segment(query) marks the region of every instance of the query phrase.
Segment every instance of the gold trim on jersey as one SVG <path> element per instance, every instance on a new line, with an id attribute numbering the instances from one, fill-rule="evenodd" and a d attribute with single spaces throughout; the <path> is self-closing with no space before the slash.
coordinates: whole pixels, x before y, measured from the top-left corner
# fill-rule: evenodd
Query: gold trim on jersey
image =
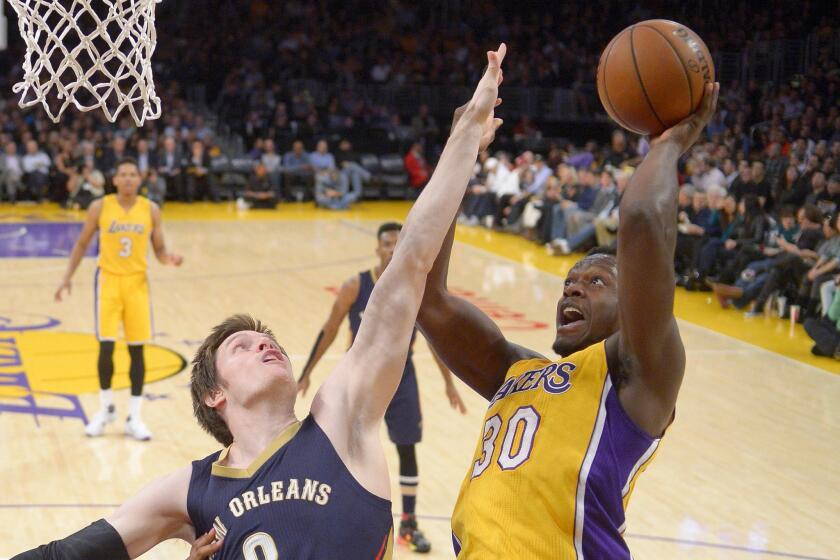
<path id="1" fill-rule="evenodd" d="M 296 421 L 291 425 L 282 431 L 260 454 L 247 468 L 238 468 L 226 466 L 222 464 L 228 457 L 230 446 L 223 449 L 218 459 L 212 464 L 211 471 L 211 475 L 229 478 L 237 478 L 244 479 L 251 478 L 260 467 L 275 453 L 291 440 L 296 434 L 301 426 L 300 421 Z"/>
<path id="2" fill-rule="evenodd" d="M 372 280 L 375 285 L 377 281 L 378 281 L 379 277 L 376 272 L 376 267 L 373 267 L 370 271 Z"/>
<path id="3" fill-rule="evenodd" d="M 394 534 L 393 525 L 391 529 L 390 529 L 387 541 L 386 549 L 382 557 L 382 560 L 390 560 L 393 558 Z"/>

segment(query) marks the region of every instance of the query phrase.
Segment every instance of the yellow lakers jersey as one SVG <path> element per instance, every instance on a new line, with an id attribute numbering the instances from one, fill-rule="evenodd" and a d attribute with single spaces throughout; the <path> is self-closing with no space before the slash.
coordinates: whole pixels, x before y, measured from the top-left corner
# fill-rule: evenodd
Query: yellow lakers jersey
<path id="1" fill-rule="evenodd" d="M 459 495 L 452 518 L 453 542 L 458 558 L 479 559 L 631 559 L 622 537 L 624 530 L 624 511 L 637 478 L 653 457 L 659 442 L 638 428 L 622 409 L 609 375 L 604 343 L 597 343 L 556 363 L 541 358 L 517 362 L 509 369 L 504 382 L 491 401 L 487 411 L 481 437 Z"/>
<path id="2" fill-rule="evenodd" d="M 147 254 L 152 227 L 151 202 L 144 197 L 138 196 L 134 205 L 127 211 L 120 206 L 115 194 L 104 196 L 101 214 L 99 218 L 99 253 L 98 266 L 106 272 L 118 275 L 145 273 L 147 269 Z"/>

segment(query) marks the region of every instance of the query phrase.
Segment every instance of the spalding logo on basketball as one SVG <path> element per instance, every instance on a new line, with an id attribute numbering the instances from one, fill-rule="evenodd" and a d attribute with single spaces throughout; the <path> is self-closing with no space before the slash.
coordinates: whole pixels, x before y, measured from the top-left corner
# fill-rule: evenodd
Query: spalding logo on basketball
<path id="1" fill-rule="evenodd" d="M 605 110 L 616 123 L 634 133 L 655 136 L 686 118 L 696 111 L 702 100 L 706 84 L 715 81 L 715 70 L 710 53 L 701 38 L 688 28 L 676 22 L 661 19 L 644 21 L 626 28 L 613 38 L 602 53 L 597 72 L 598 93 Z"/>

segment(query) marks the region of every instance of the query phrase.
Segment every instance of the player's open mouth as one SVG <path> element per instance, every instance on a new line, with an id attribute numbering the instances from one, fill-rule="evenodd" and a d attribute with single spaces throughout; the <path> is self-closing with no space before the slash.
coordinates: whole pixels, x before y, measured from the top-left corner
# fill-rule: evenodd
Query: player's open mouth
<path id="1" fill-rule="evenodd" d="M 579 308 L 573 304 L 570 304 L 563 307 L 559 317 L 558 326 L 562 328 L 572 328 L 582 326 L 585 322 L 585 316 Z"/>
<path id="2" fill-rule="evenodd" d="M 262 359 L 263 363 L 282 362 L 282 355 L 279 351 L 273 350 L 268 350 Z"/>

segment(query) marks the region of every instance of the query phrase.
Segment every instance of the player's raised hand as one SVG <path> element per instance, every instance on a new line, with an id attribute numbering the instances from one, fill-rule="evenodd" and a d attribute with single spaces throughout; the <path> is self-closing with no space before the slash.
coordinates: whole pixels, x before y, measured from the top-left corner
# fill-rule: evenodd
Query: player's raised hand
<path id="1" fill-rule="evenodd" d="M 55 294 L 54 298 L 56 302 L 62 302 L 62 295 L 65 290 L 68 296 L 71 294 L 72 287 L 70 279 L 64 279 Z"/>
<path id="2" fill-rule="evenodd" d="M 482 126 L 482 136 L 480 142 L 480 150 L 485 149 L 492 142 L 496 130 L 502 123 L 501 119 L 494 118 L 494 110 L 501 102 L 498 97 L 498 89 L 503 80 L 503 75 L 501 65 L 506 53 L 506 46 L 503 42 L 497 51 L 487 51 L 488 66 L 477 86 L 472 97 L 461 116 L 456 110 L 454 126 L 463 115 L 467 115 L 472 120 Z"/>
<path id="3" fill-rule="evenodd" d="M 485 122 L 479 145 L 479 151 L 485 151 L 494 140 L 496 131 L 503 123 L 502 119 L 495 118 L 494 113 L 492 113 Z M 469 102 L 456 109 L 454 113 L 450 133 L 454 129 L 469 106 Z M 502 102 L 502 98 L 497 98 L 495 106 L 498 107 Z"/>
<path id="4" fill-rule="evenodd" d="M 484 123 L 492 113 L 497 104 L 498 93 L 498 89 L 503 80 L 503 74 L 501 66 L 506 54 L 506 46 L 503 42 L 496 51 L 487 51 L 488 66 L 477 86 L 470 102 L 470 109 L 474 112 L 473 116 L 479 123 Z"/>
<path id="5" fill-rule="evenodd" d="M 674 126 L 666 130 L 658 137 L 651 140 L 651 146 L 666 142 L 674 142 L 679 146 L 681 153 L 686 152 L 697 140 L 705 127 L 715 114 L 719 93 L 719 83 L 707 83 L 704 92 L 704 96 L 698 109 L 693 114 Z"/>
<path id="6" fill-rule="evenodd" d="M 205 560 L 209 558 L 221 548 L 223 541 L 222 539 L 216 540 L 216 532 L 214 527 L 211 530 L 197 539 L 193 544 L 191 548 L 190 555 L 187 560 Z"/>

